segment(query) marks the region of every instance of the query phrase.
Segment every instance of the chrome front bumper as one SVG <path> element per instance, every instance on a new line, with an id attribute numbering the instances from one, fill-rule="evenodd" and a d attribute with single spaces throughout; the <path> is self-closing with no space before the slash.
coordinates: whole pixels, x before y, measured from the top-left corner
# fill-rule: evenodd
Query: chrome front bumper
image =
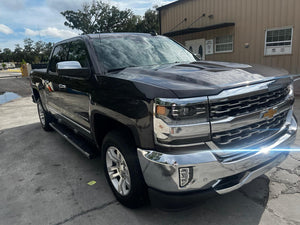
<path id="1" fill-rule="evenodd" d="M 163 153 L 152 150 L 148 150 L 138 149 L 138 156 L 146 184 L 151 188 L 164 192 L 181 193 L 200 190 L 214 189 L 217 193 L 222 194 L 235 190 L 278 165 L 289 155 L 287 150 L 281 151 L 278 149 L 288 148 L 294 141 L 296 137 L 297 125 L 295 118 L 291 115 L 286 122 L 288 129 L 286 133 L 275 140 L 263 143 L 260 149 L 253 150 L 253 154 L 249 154 L 243 158 L 228 162 L 220 162 L 212 149 L 195 151 L 184 154 L 171 154 Z M 179 168 L 193 168 L 193 179 L 185 186 L 180 188 L 179 175 Z"/>

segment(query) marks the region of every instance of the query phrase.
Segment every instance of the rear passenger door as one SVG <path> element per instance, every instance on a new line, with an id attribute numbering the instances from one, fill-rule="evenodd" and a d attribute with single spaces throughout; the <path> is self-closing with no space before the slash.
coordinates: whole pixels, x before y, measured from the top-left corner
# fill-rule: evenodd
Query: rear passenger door
<path id="1" fill-rule="evenodd" d="M 81 133 L 89 135 L 90 133 L 89 108 L 89 99 L 91 87 L 91 83 L 90 79 L 86 79 L 75 77 L 68 75 L 60 74 L 60 84 L 59 82 L 61 100 L 60 102 L 63 116 L 66 120 L 74 129 L 74 127 Z M 68 61 L 78 61 L 83 68 L 91 68 L 91 63 L 89 55 L 85 44 L 83 40 L 76 40 L 69 43 L 69 48 Z"/>

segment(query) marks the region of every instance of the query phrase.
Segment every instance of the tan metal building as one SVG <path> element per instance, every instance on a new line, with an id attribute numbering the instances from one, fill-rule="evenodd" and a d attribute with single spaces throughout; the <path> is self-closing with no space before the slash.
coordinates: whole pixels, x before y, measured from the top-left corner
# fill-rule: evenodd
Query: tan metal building
<path id="1" fill-rule="evenodd" d="M 285 69 L 292 73 L 300 73 L 300 0 L 180 0 L 159 8 L 161 30 L 161 34 L 171 37 L 184 45 L 195 53 L 207 60 L 228 61 L 238 62 L 252 64 L 262 64 Z"/>

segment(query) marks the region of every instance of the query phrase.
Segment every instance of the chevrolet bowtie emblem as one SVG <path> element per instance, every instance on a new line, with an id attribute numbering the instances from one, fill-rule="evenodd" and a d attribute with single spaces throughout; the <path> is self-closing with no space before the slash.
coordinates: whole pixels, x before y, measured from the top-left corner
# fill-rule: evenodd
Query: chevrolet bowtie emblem
<path id="1" fill-rule="evenodd" d="M 262 119 L 263 118 L 269 118 L 269 119 L 273 118 L 275 114 L 276 114 L 278 110 L 276 109 L 271 108 L 271 110 L 270 108 L 267 112 L 263 113 Z"/>

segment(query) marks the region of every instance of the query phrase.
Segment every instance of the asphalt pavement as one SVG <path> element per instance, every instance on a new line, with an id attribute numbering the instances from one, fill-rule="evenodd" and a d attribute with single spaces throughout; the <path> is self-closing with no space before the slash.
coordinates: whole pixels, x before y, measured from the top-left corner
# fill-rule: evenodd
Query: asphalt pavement
<path id="1" fill-rule="evenodd" d="M 88 160 L 61 136 L 55 132 L 46 132 L 42 130 L 38 120 L 36 106 L 31 100 L 28 78 L 15 77 L 0 78 L 0 94 L 7 91 L 14 92 L 22 97 L 0 105 L 0 225 L 31 224 L 37 225 L 50 224 L 56 225 L 65 224 L 102 224 L 106 225 L 115 224 L 141 224 L 145 225 L 150 224 L 222 224 L 226 225 L 241 224 L 253 225 L 262 224 L 300 224 L 300 153 L 292 152 L 284 162 L 265 175 L 258 178 L 241 189 L 222 196 L 217 196 L 204 201 L 200 201 L 198 205 L 187 210 L 176 212 L 165 212 L 148 205 L 140 209 L 128 209 L 119 204 L 115 199 L 104 177 L 100 158 Z M 296 98 L 295 113 L 300 122 L 300 97 Z M 300 148 L 300 137 L 299 132 L 294 148 Z M 95 185 L 88 185 L 89 181 L 96 181 Z"/>

